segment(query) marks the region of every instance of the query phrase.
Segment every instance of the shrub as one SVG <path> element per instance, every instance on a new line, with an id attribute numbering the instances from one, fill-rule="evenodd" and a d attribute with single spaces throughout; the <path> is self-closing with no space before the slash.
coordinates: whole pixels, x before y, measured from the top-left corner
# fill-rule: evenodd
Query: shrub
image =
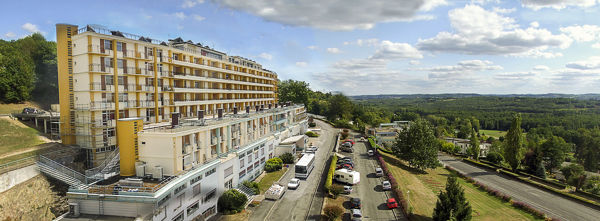
<path id="1" fill-rule="evenodd" d="M 336 167 L 337 160 L 337 156 L 335 155 L 331 157 L 331 162 L 327 177 L 324 188 L 328 193 L 331 189 L 332 183 L 333 182 L 333 178 Z"/>
<path id="2" fill-rule="evenodd" d="M 312 131 L 308 131 L 304 134 L 310 137 L 317 137 L 320 136 L 316 133 Z"/>
<path id="3" fill-rule="evenodd" d="M 499 164 L 504 160 L 502 155 L 496 152 L 490 152 L 492 153 L 488 153 L 486 157 L 487 160 L 495 164 Z"/>
<path id="4" fill-rule="evenodd" d="M 316 127 L 316 123 L 312 122 L 309 122 L 308 126 L 309 124 L 309 127 Z"/>
<path id="5" fill-rule="evenodd" d="M 267 161 L 264 169 L 268 172 L 272 172 L 277 171 L 281 169 L 283 165 L 283 163 L 281 159 L 277 157 L 276 157 L 268 160 Z"/>
<path id="6" fill-rule="evenodd" d="M 333 184 L 330 191 L 333 196 L 334 199 L 338 197 L 338 196 L 344 192 L 344 188 L 343 186 L 338 184 L 334 184 L 334 186 Z"/>
<path id="7" fill-rule="evenodd" d="M 512 204 L 515 208 L 518 208 L 530 213 L 539 218 L 545 218 L 545 214 L 542 212 L 538 210 L 523 202 L 516 201 L 512 201 L 511 205 Z"/>
<path id="8" fill-rule="evenodd" d="M 335 220 L 341 216 L 344 212 L 344 209 L 339 206 L 333 205 L 329 205 L 324 208 L 324 216 L 325 216 L 327 220 L 331 221 Z"/>
<path id="9" fill-rule="evenodd" d="M 243 182 L 243 185 L 253 190 L 254 192 L 254 194 L 260 194 L 260 191 L 259 186 L 257 182 L 252 182 L 247 180 Z"/>
<path id="10" fill-rule="evenodd" d="M 218 207 L 219 211 L 224 213 L 226 214 L 230 214 L 240 212 L 244 209 L 245 204 L 247 200 L 247 196 L 244 194 L 240 192 L 235 189 L 230 189 L 226 191 L 219 197 L 218 202 Z"/>
<path id="11" fill-rule="evenodd" d="M 287 164 L 292 164 L 294 163 L 294 159 L 295 159 L 294 155 L 290 153 L 285 153 L 279 156 L 279 157 L 282 161 L 282 163 Z"/>
<path id="12" fill-rule="evenodd" d="M 341 140 L 344 140 L 348 138 L 349 134 L 349 132 L 342 132 L 341 135 Z"/>

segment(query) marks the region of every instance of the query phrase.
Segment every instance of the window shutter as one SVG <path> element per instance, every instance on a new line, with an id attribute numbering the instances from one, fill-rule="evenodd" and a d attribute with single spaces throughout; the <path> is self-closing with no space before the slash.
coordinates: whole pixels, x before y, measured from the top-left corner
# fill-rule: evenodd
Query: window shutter
<path id="1" fill-rule="evenodd" d="M 103 74 L 101 77 L 101 88 L 102 90 L 106 90 L 106 85 L 105 82 L 106 84 L 105 80 L 106 82 L 105 77 Z"/>
<path id="2" fill-rule="evenodd" d="M 123 59 L 123 73 L 126 73 L 124 74 L 128 73 L 127 70 L 127 60 Z M 123 50 L 123 53 L 125 53 L 125 50 Z"/>
<path id="3" fill-rule="evenodd" d="M 126 50 L 126 44 L 124 41 L 122 44 L 122 51 L 125 56 L 127 56 L 126 53 L 127 53 Z"/>
<path id="4" fill-rule="evenodd" d="M 101 53 L 105 53 L 104 43 L 104 39 L 100 39 L 100 51 Z"/>
<path id="5" fill-rule="evenodd" d="M 102 56 L 100 59 L 100 69 L 103 73 L 105 70 L 105 60 Z"/>

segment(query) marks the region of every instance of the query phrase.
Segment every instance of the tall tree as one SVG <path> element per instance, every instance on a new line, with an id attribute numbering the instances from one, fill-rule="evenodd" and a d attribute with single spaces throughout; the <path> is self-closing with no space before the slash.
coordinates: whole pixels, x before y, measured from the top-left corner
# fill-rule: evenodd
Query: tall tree
<path id="1" fill-rule="evenodd" d="M 337 94 L 332 96 L 331 96 L 328 101 L 329 101 L 329 105 L 328 112 L 326 116 L 330 121 L 334 121 L 339 118 L 340 119 L 350 120 L 351 116 L 353 105 L 349 98 L 345 96 L 342 94 Z"/>
<path id="2" fill-rule="evenodd" d="M 13 44 L 0 40 L 0 101 L 7 103 L 13 103 L 22 102 L 31 99 L 31 91 L 33 90 L 35 81 L 34 65 L 29 57 L 25 55 Z"/>
<path id="3" fill-rule="evenodd" d="M 401 159 L 406 160 L 410 166 L 423 170 L 430 168 L 434 168 L 438 166 L 437 153 L 437 141 L 432 128 L 429 122 L 421 118 L 419 118 L 407 129 L 400 132 L 395 144 L 392 148 L 394 155 Z"/>
<path id="4" fill-rule="evenodd" d="M 504 147 L 504 157 L 505 161 L 509 163 L 513 171 L 517 171 L 518 168 L 524 156 L 523 140 L 524 140 L 521 127 L 521 114 L 515 114 L 512 121 L 510 128 L 506 135 Z"/>
<path id="5" fill-rule="evenodd" d="M 475 134 L 475 130 L 472 129 L 470 140 L 470 154 L 474 159 L 478 160 L 480 153 L 480 143 L 476 133 Z"/>
<path id="6" fill-rule="evenodd" d="M 433 220 L 436 221 L 459 220 L 465 221 L 467 220 L 471 220 L 472 216 L 471 215 L 472 210 L 470 204 L 465 198 L 464 191 L 457 181 L 456 176 L 452 175 L 447 178 L 447 180 L 445 192 L 440 192 L 433 214 Z"/>
<path id="7" fill-rule="evenodd" d="M 49 106 L 49 104 L 56 103 L 58 102 L 58 81 L 57 66 L 56 43 L 51 41 L 47 41 L 42 34 L 38 33 L 33 34 L 18 40 L 13 43 L 21 50 L 24 55 L 30 57 L 33 63 L 36 80 L 35 87 L 32 92 L 32 99 L 45 106 Z"/>
<path id="8" fill-rule="evenodd" d="M 550 170 L 557 168 L 565 161 L 566 155 L 571 149 L 571 145 L 566 143 L 563 138 L 556 136 L 552 136 L 544 142 L 541 146 L 541 148 L 543 155 L 547 160 L 546 164 Z"/>
<path id="9" fill-rule="evenodd" d="M 565 177 L 567 183 L 571 185 L 576 187 L 576 190 L 580 190 L 579 189 L 585 182 L 586 177 L 583 166 L 580 165 L 575 163 L 572 163 L 567 166 L 561 168 L 561 171 Z"/>
<path id="10" fill-rule="evenodd" d="M 278 97 L 281 102 L 285 102 L 290 101 L 299 104 L 304 104 L 307 108 L 309 103 L 309 98 L 312 91 L 309 88 L 309 84 L 303 81 L 285 80 L 278 83 Z"/>

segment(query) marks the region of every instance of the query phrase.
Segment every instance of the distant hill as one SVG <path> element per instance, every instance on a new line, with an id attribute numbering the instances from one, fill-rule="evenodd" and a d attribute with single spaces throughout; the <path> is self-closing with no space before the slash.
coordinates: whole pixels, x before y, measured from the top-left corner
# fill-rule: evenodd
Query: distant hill
<path id="1" fill-rule="evenodd" d="M 487 96 L 490 97 L 520 97 L 543 98 L 571 98 L 583 100 L 600 100 L 600 94 L 560 94 L 556 93 L 540 94 L 488 94 L 462 93 L 448 94 L 391 94 L 369 95 L 364 95 L 350 96 L 351 99 L 357 100 L 380 99 L 391 99 L 414 98 L 454 98 L 477 97 Z"/>

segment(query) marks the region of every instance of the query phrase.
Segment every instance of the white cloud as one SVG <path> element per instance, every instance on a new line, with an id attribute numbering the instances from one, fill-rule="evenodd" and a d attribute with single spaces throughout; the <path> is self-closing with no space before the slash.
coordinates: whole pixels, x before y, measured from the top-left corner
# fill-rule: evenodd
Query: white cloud
<path id="1" fill-rule="evenodd" d="M 534 10 L 538 10 L 544 8 L 552 8 L 558 10 L 563 9 L 567 7 L 580 7 L 584 8 L 591 7 L 595 5 L 596 5 L 596 0 L 522 0 L 522 5 L 525 7 L 530 8 Z"/>
<path id="2" fill-rule="evenodd" d="M 511 72 L 507 73 L 503 73 L 494 75 L 494 79 L 497 80 L 507 80 L 511 81 L 511 80 L 515 81 L 530 80 L 538 76 L 538 72 Z"/>
<path id="3" fill-rule="evenodd" d="M 600 69 L 600 56 L 593 56 L 583 61 L 578 61 L 567 63 L 565 66 L 568 68 L 574 69 L 585 70 Z"/>
<path id="4" fill-rule="evenodd" d="M 193 18 L 198 21 L 202 21 L 206 19 L 205 17 L 195 14 L 194 16 L 193 14 Z"/>
<path id="5" fill-rule="evenodd" d="M 407 21 L 427 19 L 432 19 L 432 15 L 424 15 L 419 13 L 429 11 L 439 6 L 447 4 L 445 0 L 414 0 L 392 1 L 386 0 L 354 1 L 350 3 L 346 1 L 332 0 L 311 0 L 299 1 L 277 0 L 215 0 L 218 4 L 237 10 L 246 12 L 263 18 L 268 21 L 276 22 L 288 25 L 311 27 L 329 30 L 341 30 L 370 29 L 374 27 L 376 23 Z"/>
<path id="6" fill-rule="evenodd" d="M 311 50 L 316 50 L 319 48 L 317 46 L 313 45 L 306 47 Z"/>
<path id="7" fill-rule="evenodd" d="M 387 63 L 385 60 L 381 59 L 352 59 L 348 60 L 345 60 L 339 61 L 333 64 L 332 67 L 338 70 L 363 70 L 367 69 L 374 70 L 383 70 L 385 67 Z"/>
<path id="8" fill-rule="evenodd" d="M 578 42 L 587 42 L 592 41 L 598 39 L 600 39 L 600 27 L 595 25 L 585 25 L 581 26 L 579 25 L 576 25 L 572 26 L 564 27 L 560 28 L 560 31 L 566 34 L 573 39 Z"/>
<path id="9" fill-rule="evenodd" d="M 531 21 L 530 26 L 534 28 L 538 28 L 540 26 L 538 22 L 536 21 L 533 22 L 532 23 Z"/>
<path id="10" fill-rule="evenodd" d="M 183 12 L 177 12 L 173 15 L 177 18 L 180 19 L 185 19 L 186 17 L 185 13 Z"/>
<path id="11" fill-rule="evenodd" d="M 540 71 L 545 71 L 551 69 L 547 66 L 543 65 L 537 65 L 533 67 L 533 70 Z"/>
<path id="12" fill-rule="evenodd" d="M 307 67 L 308 65 L 308 63 L 306 62 L 297 62 L 295 63 L 297 67 Z"/>
<path id="13" fill-rule="evenodd" d="M 493 11 L 499 14 L 509 14 L 516 11 L 516 8 L 503 8 L 495 7 L 494 6 Z"/>
<path id="14" fill-rule="evenodd" d="M 377 38 L 373 38 L 369 39 L 358 39 L 354 41 L 350 42 L 344 42 L 344 45 L 349 45 L 366 46 L 377 46 L 381 43 L 380 42 Z"/>
<path id="15" fill-rule="evenodd" d="M 456 65 L 443 66 L 439 66 L 422 68 L 414 68 L 408 70 L 419 71 L 425 71 L 429 72 L 429 79 L 448 79 L 452 78 L 455 79 L 459 79 L 473 75 L 474 72 L 481 71 L 485 71 L 502 70 L 503 68 L 498 65 L 493 65 L 493 62 L 486 60 L 467 60 L 458 62 Z"/>
<path id="16" fill-rule="evenodd" d="M 181 6 L 183 8 L 190 8 L 194 7 L 198 4 L 200 4 L 204 3 L 204 0 L 184 0 Z"/>
<path id="17" fill-rule="evenodd" d="M 600 49 L 600 42 L 594 44 L 593 43 L 592 48 Z"/>
<path id="18" fill-rule="evenodd" d="M 409 63 L 411 65 L 419 65 L 420 63 L 420 61 L 416 60 L 410 60 Z"/>
<path id="19" fill-rule="evenodd" d="M 26 23 L 24 24 L 23 24 L 21 28 L 31 33 L 35 33 L 39 32 L 40 33 L 45 34 L 45 32 L 43 32 L 37 27 L 38 26 L 30 23 Z"/>
<path id="20" fill-rule="evenodd" d="M 264 52 L 260 54 L 259 53 L 258 57 L 266 60 L 270 60 L 274 57 L 270 54 L 268 53 L 264 53 Z"/>
<path id="21" fill-rule="evenodd" d="M 385 40 L 380 43 L 380 47 L 371 58 L 374 59 L 419 59 L 424 58 L 420 51 L 415 48 L 411 45 L 406 43 L 397 43 Z"/>
<path id="22" fill-rule="evenodd" d="M 337 54 L 341 53 L 341 50 L 337 48 L 328 48 L 326 49 L 328 53 Z"/>
<path id="23" fill-rule="evenodd" d="M 539 57 L 555 57 L 563 54 L 558 53 L 546 52 L 550 47 L 564 49 L 569 47 L 573 40 L 563 34 L 556 35 L 545 29 L 530 27 L 526 29 L 519 28 L 518 23 L 512 18 L 503 16 L 495 12 L 488 11 L 477 5 L 467 5 L 463 8 L 459 8 L 449 11 L 449 20 L 455 32 L 440 32 L 435 37 L 427 39 L 419 39 L 417 46 L 420 50 L 436 52 L 447 52 L 469 54 L 504 55 Z"/>
<path id="24" fill-rule="evenodd" d="M 7 32 L 4 36 L 7 38 L 12 38 L 16 37 L 16 34 L 12 32 Z"/>

